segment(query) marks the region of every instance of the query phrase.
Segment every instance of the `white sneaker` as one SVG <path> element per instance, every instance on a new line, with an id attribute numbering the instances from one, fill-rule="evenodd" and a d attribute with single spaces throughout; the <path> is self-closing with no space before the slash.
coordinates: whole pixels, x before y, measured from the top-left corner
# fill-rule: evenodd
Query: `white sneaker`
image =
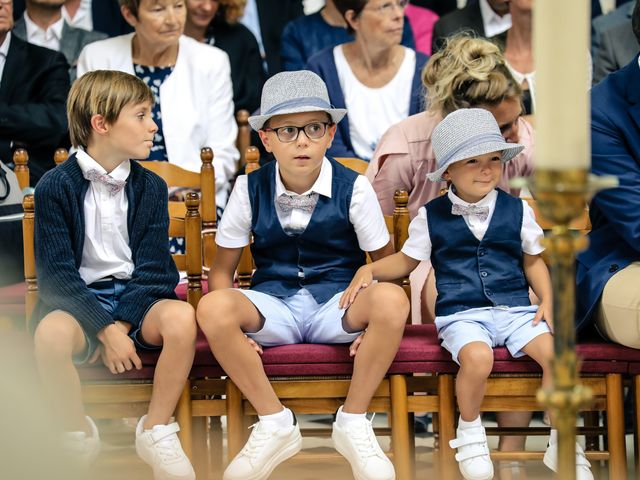
<path id="1" fill-rule="evenodd" d="M 457 448 L 457 452 L 455 458 L 458 462 L 460 471 L 466 480 L 488 480 L 493 479 L 494 473 L 493 464 L 490 457 L 485 430 L 483 426 L 478 426 L 462 428 L 457 428 L 457 438 L 449 442 L 451 448 Z"/>
<path id="2" fill-rule="evenodd" d="M 355 480 L 395 480 L 395 471 L 392 463 L 379 446 L 372 425 L 372 420 L 364 419 L 347 422 L 346 426 L 340 426 L 337 421 L 333 423 L 332 439 L 336 450 L 346 458 L 351 466 Z"/>
<path id="3" fill-rule="evenodd" d="M 176 422 L 166 425 L 156 425 L 150 431 L 143 428 L 146 415 L 139 420 L 136 430 L 136 451 L 139 457 L 153 469 L 154 480 L 195 480 L 195 473 L 191 464 L 181 446 L 177 433 L 180 429 Z"/>
<path id="4" fill-rule="evenodd" d="M 229 464 L 223 473 L 223 480 L 265 480 L 279 464 L 301 451 L 302 439 L 298 423 L 294 415 L 294 424 L 285 428 L 274 427 L 261 420 L 253 425 L 251 435 L 243 448 Z"/>
<path id="5" fill-rule="evenodd" d="M 595 480 L 590 469 L 590 463 L 587 459 L 581 446 L 576 441 L 576 480 Z M 558 448 L 557 441 L 553 436 L 551 437 L 543 458 L 543 463 L 550 469 L 555 472 L 557 472 L 558 466 Z"/>
<path id="6" fill-rule="evenodd" d="M 89 416 L 85 416 L 86 420 L 90 427 L 91 431 L 91 436 L 87 436 L 84 431 L 70 432 L 65 433 L 62 440 L 62 449 L 69 454 L 71 458 L 77 461 L 80 466 L 87 468 L 95 461 L 100 451 L 101 445 L 99 434 L 97 427 L 93 420 Z"/>

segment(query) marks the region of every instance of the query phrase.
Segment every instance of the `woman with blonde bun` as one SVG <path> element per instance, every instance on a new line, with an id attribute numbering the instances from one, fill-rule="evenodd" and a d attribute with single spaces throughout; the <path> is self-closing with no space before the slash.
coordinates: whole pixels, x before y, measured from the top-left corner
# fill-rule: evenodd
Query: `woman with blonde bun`
<path id="1" fill-rule="evenodd" d="M 422 72 L 422 80 L 426 90 L 428 110 L 409 117 L 391 127 L 380 140 L 366 174 L 373 185 L 385 215 L 392 214 L 394 209 L 393 194 L 398 189 L 405 189 L 410 192 L 408 205 L 412 219 L 417 213 L 418 209 L 439 195 L 448 184 L 428 181 L 425 174 L 438 168 L 431 143 L 431 135 L 437 124 L 448 114 L 461 108 L 484 108 L 493 114 L 506 142 L 523 144 L 525 149 L 504 166 L 503 174 L 498 187 L 516 196 L 520 194 L 519 189 L 509 187 L 509 179 L 518 176 L 526 177 L 533 173 L 533 128 L 522 118 L 521 89 L 508 70 L 499 47 L 489 41 L 467 35 L 458 35 L 448 39 L 443 49 L 432 56 Z M 424 261 L 412 275 L 412 287 L 421 296 L 413 301 L 421 306 L 413 311 L 421 311 L 422 323 L 433 322 L 436 294 L 434 276 L 430 275 L 431 265 Z M 498 413 L 498 423 L 502 426 L 527 426 L 531 417 L 528 412 L 507 413 Z M 525 436 L 501 436 L 499 448 L 506 451 L 524 450 Z M 524 478 L 524 468 L 519 469 L 509 462 L 500 464 L 500 479 Z"/>

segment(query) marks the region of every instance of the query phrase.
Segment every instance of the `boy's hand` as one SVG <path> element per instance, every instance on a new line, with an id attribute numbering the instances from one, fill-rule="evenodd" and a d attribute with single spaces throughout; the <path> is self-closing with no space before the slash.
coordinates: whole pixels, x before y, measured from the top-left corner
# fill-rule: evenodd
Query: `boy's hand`
<path id="1" fill-rule="evenodd" d="M 355 357 L 355 356 L 360 345 L 366 332 L 367 331 L 364 331 L 353 341 L 349 348 L 349 353 L 350 357 Z"/>
<path id="2" fill-rule="evenodd" d="M 352 304 L 360 290 L 369 286 L 373 281 L 373 277 L 371 269 L 369 265 L 366 265 L 359 268 L 350 284 L 343 293 L 338 304 L 340 309 L 347 309 Z"/>
<path id="3" fill-rule="evenodd" d="M 263 353 L 263 350 L 260 344 L 259 345 L 256 341 L 245 335 L 246 338 L 250 346 L 260 355 L 264 354 Z"/>
<path id="4" fill-rule="evenodd" d="M 553 322 L 553 305 L 548 303 L 542 302 L 539 306 L 535 316 L 533 320 L 533 326 L 537 325 L 543 319 L 548 325 L 553 334 L 554 329 Z"/>
<path id="5" fill-rule="evenodd" d="M 113 374 L 122 373 L 130 370 L 134 367 L 139 370 L 142 368 L 142 362 L 137 354 L 133 340 L 128 335 L 125 331 L 127 326 L 123 324 L 111 324 L 98 333 L 98 338 L 102 343 L 101 350 L 101 354 L 104 364 Z"/>

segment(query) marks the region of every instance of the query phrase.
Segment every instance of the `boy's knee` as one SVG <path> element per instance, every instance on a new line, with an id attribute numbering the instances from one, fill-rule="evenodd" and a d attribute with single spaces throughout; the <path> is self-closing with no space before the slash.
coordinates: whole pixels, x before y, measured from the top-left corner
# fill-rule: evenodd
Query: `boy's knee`
<path id="1" fill-rule="evenodd" d="M 196 314 L 197 323 L 205 334 L 209 335 L 216 332 L 239 327 L 236 313 L 238 307 L 233 297 L 228 290 L 213 291 L 204 296 L 199 302 Z"/>
<path id="2" fill-rule="evenodd" d="M 491 372 L 494 358 L 492 348 L 482 342 L 474 342 L 466 346 L 460 351 L 458 356 L 461 366 L 472 366 L 477 373 L 488 376 Z"/>
<path id="3" fill-rule="evenodd" d="M 163 338 L 163 343 L 170 342 L 185 342 L 194 343 L 197 335 L 197 329 L 194 308 L 189 304 L 185 302 L 179 302 L 177 301 L 172 303 L 171 307 L 167 309 L 162 313 L 160 333 Z"/>
<path id="4" fill-rule="evenodd" d="M 37 356 L 43 356 L 53 359 L 64 359 L 71 358 L 73 353 L 75 330 L 71 321 L 57 316 L 55 317 L 45 317 L 38 325 L 34 334 L 34 347 Z"/>
<path id="5" fill-rule="evenodd" d="M 373 294 L 370 308 L 372 313 L 377 319 L 386 322 L 390 327 L 399 328 L 404 328 L 410 308 L 410 303 L 402 287 L 391 283 L 378 283 Z"/>

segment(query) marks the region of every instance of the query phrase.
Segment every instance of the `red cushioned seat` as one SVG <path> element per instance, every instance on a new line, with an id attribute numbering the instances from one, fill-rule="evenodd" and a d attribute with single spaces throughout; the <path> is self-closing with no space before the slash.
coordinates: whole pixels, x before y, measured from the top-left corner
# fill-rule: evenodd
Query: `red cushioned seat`
<path id="1" fill-rule="evenodd" d="M 180 300 L 187 301 L 187 289 L 188 285 L 186 281 L 181 281 L 177 286 L 174 291 Z M 208 293 L 208 281 L 202 281 L 202 295 Z"/>

